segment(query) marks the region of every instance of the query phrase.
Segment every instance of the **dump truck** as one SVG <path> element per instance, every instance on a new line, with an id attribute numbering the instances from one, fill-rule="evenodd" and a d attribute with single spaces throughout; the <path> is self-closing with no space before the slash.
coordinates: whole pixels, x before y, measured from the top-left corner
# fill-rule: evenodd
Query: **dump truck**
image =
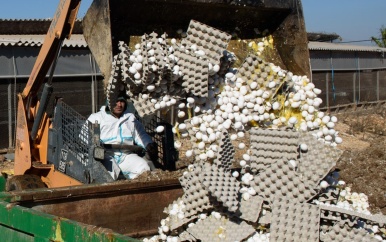
<path id="1" fill-rule="evenodd" d="M 99 139 L 99 128 L 98 124 L 87 126 L 88 134 L 81 138 L 82 130 L 85 126 L 85 118 L 81 117 L 62 100 L 55 100 L 55 113 L 53 117 L 48 117 L 46 108 L 54 85 L 51 76 L 46 82 L 45 77 L 49 69 L 53 72 L 62 41 L 71 36 L 71 32 L 81 0 L 61 0 L 25 89 L 19 95 L 15 155 L 15 174 L 12 178 L 0 177 L 1 198 L 0 207 L 0 230 L 8 241 L 130 241 L 134 237 L 143 237 L 157 233 L 160 219 L 164 217 L 163 209 L 183 194 L 178 178 L 150 182 L 112 181 L 99 161 L 103 156 L 104 148 Z M 121 0 L 94 0 L 82 21 L 84 37 L 101 71 L 106 86 L 113 70 L 112 65 L 114 56 L 119 52 L 119 41 L 130 43 L 133 36 L 140 36 L 145 33 L 168 33 L 169 38 L 180 38 L 177 29 L 186 30 L 193 19 L 224 32 L 231 33 L 235 41 L 254 39 L 270 36 L 274 39 L 271 52 L 266 56 L 267 61 L 298 74 L 310 76 L 309 58 L 303 13 L 300 0 L 212 1 L 140 0 L 127 1 Z M 44 85 L 40 100 L 37 94 Z"/>

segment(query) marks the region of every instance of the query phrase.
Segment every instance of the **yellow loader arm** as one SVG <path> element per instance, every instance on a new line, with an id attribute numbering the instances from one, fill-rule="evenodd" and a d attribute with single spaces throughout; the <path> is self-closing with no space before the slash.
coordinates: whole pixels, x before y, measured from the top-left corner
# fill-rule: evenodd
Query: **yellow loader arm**
<path id="1" fill-rule="evenodd" d="M 45 112 L 49 97 L 52 92 L 51 81 L 57 58 L 59 54 L 62 43 L 65 38 L 70 38 L 77 15 L 80 4 L 80 0 L 60 0 L 59 4 L 48 31 L 27 83 L 22 93 L 18 94 L 18 108 L 16 130 L 15 161 L 14 171 L 16 175 L 22 175 L 26 173 L 37 173 L 30 170 L 35 161 L 40 164 L 47 165 L 47 153 L 48 129 L 51 124 Z M 40 101 L 36 98 L 39 90 L 45 82 L 42 97 Z M 45 78 L 51 67 L 51 72 L 48 84 Z M 44 169 L 46 173 L 50 173 L 50 169 L 48 165 Z"/>

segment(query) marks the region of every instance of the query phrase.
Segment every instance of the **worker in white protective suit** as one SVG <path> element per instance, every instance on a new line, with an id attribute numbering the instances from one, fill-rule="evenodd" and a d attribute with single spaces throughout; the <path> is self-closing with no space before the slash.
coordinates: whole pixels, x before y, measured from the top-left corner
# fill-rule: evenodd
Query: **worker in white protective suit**
<path id="1" fill-rule="evenodd" d="M 97 121 L 100 125 L 100 135 L 101 143 L 114 145 L 115 148 L 106 150 L 105 157 L 103 161 L 103 164 L 114 179 L 117 180 L 121 170 L 126 179 L 134 179 L 143 172 L 155 169 L 155 168 L 151 160 L 157 155 L 158 150 L 157 146 L 146 132 L 143 126 L 135 117 L 135 115 L 127 111 L 127 103 L 125 98 L 122 94 L 118 98 L 114 107 L 111 112 L 107 106 L 102 106 L 99 112 L 90 115 L 88 120 L 93 123 Z M 137 154 L 130 151 L 129 149 L 124 149 L 128 145 L 136 145 L 141 147 L 146 150 L 148 159 L 142 157 Z"/>

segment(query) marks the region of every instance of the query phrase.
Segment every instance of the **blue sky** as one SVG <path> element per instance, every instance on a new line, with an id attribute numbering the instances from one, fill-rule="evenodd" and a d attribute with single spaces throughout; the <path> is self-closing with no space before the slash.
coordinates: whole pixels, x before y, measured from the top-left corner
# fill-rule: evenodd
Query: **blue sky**
<path id="1" fill-rule="evenodd" d="M 371 36 L 379 37 L 379 29 L 382 25 L 386 26 L 386 0 L 302 0 L 303 9 L 306 23 L 306 28 L 308 32 L 313 32 L 336 33 L 342 37 L 342 42 L 346 42 L 362 40 L 369 40 Z M 51 18 L 54 14 L 60 0 L 2 0 L 0 7 L 0 19 L 30 19 Z M 93 0 L 82 0 L 78 17 L 83 17 L 92 1 Z M 366 45 L 375 45 L 369 41 L 363 42 L 355 42 L 351 44 Z"/>

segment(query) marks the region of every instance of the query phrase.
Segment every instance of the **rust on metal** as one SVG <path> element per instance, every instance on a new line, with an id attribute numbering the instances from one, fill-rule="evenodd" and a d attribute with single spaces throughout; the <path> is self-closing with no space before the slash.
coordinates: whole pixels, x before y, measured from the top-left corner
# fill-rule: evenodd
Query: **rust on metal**
<path id="1" fill-rule="evenodd" d="M 17 202 L 21 205 L 39 211 L 73 220 L 90 225 L 90 229 L 97 227 L 110 229 L 115 232 L 132 236 L 144 236 L 158 233 L 157 232 L 160 220 L 167 216 L 162 212 L 170 203 L 183 195 L 183 191 L 177 178 L 172 180 L 141 182 L 120 181 L 108 184 L 86 185 L 63 188 L 47 189 L 40 189 L 25 191 L 9 192 L 12 197 L 12 201 Z"/>

